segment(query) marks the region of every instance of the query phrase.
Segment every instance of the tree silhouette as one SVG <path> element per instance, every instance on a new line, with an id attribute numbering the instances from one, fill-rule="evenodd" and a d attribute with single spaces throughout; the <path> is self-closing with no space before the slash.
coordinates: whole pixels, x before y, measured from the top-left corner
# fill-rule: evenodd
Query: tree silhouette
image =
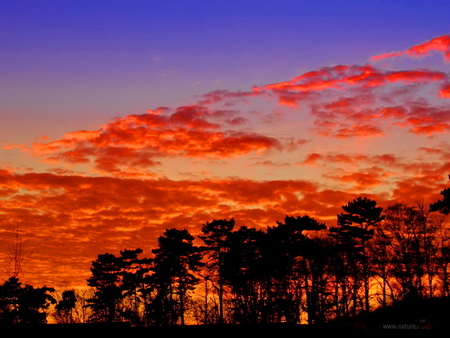
<path id="1" fill-rule="evenodd" d="M 75 308 L 77 300 L 75 290 L 67 290 L 62 292 L 62 299 L 57 303 L 55 307 L 58 317 L 62 323 L 74 323 L 73 311 Z"/>
<path id="2" fill-rule="evenodd" d="M 437 232 L 440 227 L 439 222 L 430 218 L 429 214 L 424 210 L 423 206 L 413 207 L 400 204 L 390 205 L 386 210 L 386 227 L 390 232 L 393 239 L 391 245 L 393 251 L 392 262 L 392 271 L 401 288 L 400 295 L 401 299 L 423 298 L 427 292 L 428 296 L 432 296 L 434 292 L 434 280 L 440 266 L 445 269 L 446 265 L 445 248 L 439 258 L 439 249 L 437 241 Z"/>
<path id="3" fill-rule="evenodd" d="M 88 306 L 93 309 L 93 316 L 90 320 L 110 323 L 120 321 L 121 317 L 120 308 L 120 303 L 122 299 L 122 291 L 120 285 L 120 278 L 119 274 L 121 270 L 120 260 L 115 255 L 108 253 L 98 255 L 97 260 L 93 261 L 91 269 L 92 276 L 87 281 L 89 286 L 95 288 L 94 297 L 88 300 L 89 304 Z"/>
<path id="4" fill-rule="evenodd" d="M 16 277 L 11 277 L 0 286 L 0 323 L 5 324 L 42 324 L 46 323 L 47 310 L 51 304 L 55 303 L 55 299 L 48 293 L 53 293 L 55 289 L 46 287 L 36 288 L 27 284 L 22 286 L 22 283 Z"/>
<path id="5" fill-rule="evenodd" d="M 120 270 L 120 276 L 121 280 L 120 287 L 122 291 L 123 300 L 122 301 L 124 318 L 130 321 L 134 325 L 140 325 L 143 320 L 143 316 L 141 313 L 141 304 L 144 308 L 147 306 L 149 299 L 147 289 L 148 286 L 145 281 L 146 276 L 150 270 L 151 259 L 141 258 L 139 256 L 144 250 L 137 248 L 139 249 L 130 250 L 126 249 L 120 252 L 119 262 Z"/>
<path id="6" fill-rule="evenodd" d="M 19 225 L 17 222 L 15 229 L 15 233 L 14 237 L 15 237 L 13 241 L 8 242 L 8 252 L 7 254 L 8 258 L 8 262 L 6 266 L 7 273 L 9 277 L 19 278 L 22 272 L 24 267 L 28 261 L 31 256 L 32 252 L 25 258 L 23 238 L 20 234 Z"/>
<path id="7" fill-rule="evenodd" d="M 232 294 L 233 318 L 236 323 L 258 323 L 261 315 L 261 310 L 266 299 L 261 282 L 265 272 L 265 264 L 261 250 L 261 242 L 264 235 L 264 231 L 242 226 L 238 230 L 231 233 L 229 237 L 229 250 L 223 254 L 223 275 L 225 283 L 230 286 Z"/>
<path id="8" fill-rule="evenodd" d="M 207 262 L 206 263 L 206 267 L 210 274 L 205 282 L 206 284 L 209 279 L 218 292 L 219 310 L 219 316 L 218 320 L 220 324 L 224 322 L 224 291 L 223 268 L 223 255 L 229 248 L 229 242 L 228 244 L 229 237 L 235 225 L 234 219 L 228 220 L 224 219 L 222 220 L 214 220 L 203 225 L 202 230 L 204 235 L 198 236 L 206 245 L 205 250 Z M 206 305 L 205 307 L 205 313 L 207 312 Z"/>
<path id="9" fill-rule="evenodd" d="M 437 243 L 437 249 L 435 257 L 435 263 L 437 267 L 437 276 L 441 283 L 440 296 L 445 298 L 450 297 L 450 289 L 449 285 L 450 271 L 450 245 L 449 247 L 450 239 L 450 231 L 444 222 L 439 222 L 436 231 L 435 235 L 435 239 Z"/>
<path id="10" fill-rule="evenodd" d="M 337 215 L 338 221 L 338 227 L 334 227 L 330 229 L 330 234 L 342 244 L 347 252 L 347 257 L 353 272 L 353 288 L 352 292 L 353 304 L 353 315 L 356 315 L 358 290 L 360 280 L 364 288 L 364 303 L 365 311 L 370 311 L 369 290 L 369 278 L 370 276 L 368 256 L 366 245 L 367 241 L 371 239 L 374 233 L 373 227 L 378 226 L 385 216 L 382 215 L 383 207 L 377 207 L 377 202 L 365 197 L 358 197 L 342 207 L 345 212 Z"/>
<path id="11" fill-rule="evenodd" d="M 302 299 L 301 285 L 302 281 L 300 277 L 297 262 L 301 253 L 301 243 L 305 237 L 300 229 L 295 222 L 291 222 L 290 218 L 286 217 L 285 223 L 277 222 L 277 225 L 272 227 L 269 226 L 263 239 L 262 252 L 265 268 L 268 293 L 266 321 L 296 323 L 300 323 L 300 310 Z"/>
<path id="12" fill-rule="evenodd" d="M 417 298 L 422 296 L 422 278 L 424 274 L 423 260 L 420 239 L 420 223 L 418 219 L 420 216 L 415 208 L 401 204 L 390 205 L 386 210 L 386 225 L 393 238 L 392 245 L 393 254 L 392 259 L 392 272 L 400 287 L 400 298 L 405 299 Z"/>
<path id="13" fill-rule="evenodd" d="M 441 194 L 443 197 L 442 199 L 430 204 L 430 211 L 433 212 L 439 211 L 441 213 L 445 215 L 449 215 L 450 211 L 450 188 L 447 188 L 443 190 L 442 189 Z"/>
<path id="14" fill-rule="evenodd" d="M 283 224 L 277 221 L 277 226 L 268 228 L 267 233 L 269 240 L 269 250 L 266 254 L 269 267 L 272 271 L 272 275 L 276 283 L 277 291 L 273 296 L 275 308 L 283 304 L 281 311 L 284 315 L 284 321 L 295 323 L 300 323 L 300 308 L 302 300 L 301 289 L 302 287 L 306 294 L 306 307 L 308 315 L 308 322 L 315 323 L 321 321 L 318 317 L 320 314 L 319 288 L 323 286 L 321 282 L 323 275 L 323 262 L 322 260 L 324 252 L 322 247 L 317 240 L 309 238 L 304 232 L 315 232 L 326 229 L 325 224 L 319 222 L 307 215 L 295 217 L 286 216 Z M 295 282 L 301 279 L 303 280 L 303 286 Z"/>
<path id="15" fill-rule="evenodd" d="M 394 300 L 394 295 L 391 284 L 392 270 L 392 238 L 385 224 L 383 224 L 376 228 L 373 236 L 374 244 L 369 249 L 369 258 L 372 264 L 374 277 L 376 281 L 381 288 L 381 296 L 378 300 L 382 307 L 386 307 L 388 304 L 388 294 L 391 301 Z"/>
<path id="16" fill-rule="evenodd" d="M 203 265 L 201 261 L 202 256 L 199 248 L 193 245 L 194 238 L 187 230 L 169 229 L 158 239 L 159 247 L 151 251 L 155 254 L 154 261 L 152 280 L 156 283 L 157 295 L 151 307 L 151 312 L 160 316 L 159 321 L 161 325 L 174 325 L 180 320 L 181 326 L 185 324 L 186 299 L 188 291 L 193 290 L 199 280 L 194 274 L 200 270 Z"/>
<path id="17" fill-rule="evenodd" d="M 326 307 L 325 302 L 326 270 L 328 250 L 327 243 L 317 238 L 311 238 L 305 236 L 301 244 L 301 249 L 302 263 L 304 278 L 304 286 L 306 297 L 306 308 L 308 315 L 308 323 L 313 324 L 324 323 Z M 302 217 L 297 217 L 296 222 L 302 231 L 315 232 L 326 229 L 325 225 L 306 215 Z"/>

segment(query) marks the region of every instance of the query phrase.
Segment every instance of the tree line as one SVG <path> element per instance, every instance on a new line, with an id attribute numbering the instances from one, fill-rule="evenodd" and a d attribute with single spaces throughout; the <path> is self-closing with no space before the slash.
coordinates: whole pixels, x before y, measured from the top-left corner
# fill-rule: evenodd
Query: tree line
<path id="1" fill-rule="evenodd" d="M 219 219 L 203 224 L 200 235 L 194 236 L 185 229 L 167 229 L 158 239 L 158 247 L 151 250 L 151 257 L 143 257 L 143 249 L 123 249 L 118 256 L 110 253 L 100 254 L 92 263 L 90 277 L 86 280 L 90 291 L 83 295 L 78 291 L 67 289 L 56 300 L 53 288 L 34 288 L 29 285 L 21 285 L 17 276 L 12 276 L 0 286 L 0 323 L 45 323 L 51 307 L 54 320 L 65 323 L 84 322 L 128 322 L 136 326 L 157 326 L 194 324 L 214 324 L 299 323 L 322 324 L 337 318 L 357 315 L 404 300 L 440 297 L 450 298 L 450 231 L 446 226 L 444 217 L 450 213 L 450 187 L 441 192 L 442 198 L 429 206 L 394 204 L 383 210 L 376 201 L 365 197 L 359 197 L 342 206 L 342 212 L 337 215 L 336 225 L 328 228 L 325 224 L 307 215 L 285 217 L 284 221 L 263 229 L 244 226 L 236 227 L 234 219 Z"/>

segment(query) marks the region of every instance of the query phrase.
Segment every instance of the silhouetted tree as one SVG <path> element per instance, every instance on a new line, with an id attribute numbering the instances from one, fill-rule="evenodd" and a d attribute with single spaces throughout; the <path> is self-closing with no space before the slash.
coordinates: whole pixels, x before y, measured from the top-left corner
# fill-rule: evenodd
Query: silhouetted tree
<path id="1" fill-rule="evenodd" d="M 381 297 L 378 297 L 378 301 L 382 307 L 386 307 L 390 301 L 394 301 L 394 295 L 390 281 L 392 276 L 392 256 L 393 254 L 391 246 L 392 240 L 391 236 L 385 225 L 383 224 L 376 228 L 373 239 L 374 240 L 373 244 L 369 249 L 370 258 L 373 268 L 374 278 L 381 289 Z"/>
<path id="2" fill-rule="evenodd" d="M 422 253 L 421 261 L 422 261 L 424 273 L 427 283 L 426 287 L 428 292 L 428 297 L 433 297 L 435 292 L 435 285 L 434 281 L 438 268 L 436 260 L 437 254 L 439 250 L 437 240 L 437 232 L 440 227 L 441 219 L 430 213 L 428 209 L 422 204 L 418 204 L 415 209 L 418 214 L 419 230 L 418 237 L 420 249 Z"/>
<path id="3" fill-rule="evenodd" d="M 22 284 L 16 277 L 11 277 L 0 286 L 0 323 L 5 324 L 10 324 L 14 325 L 19 324 L 42 324 L 46 323 L 47 310 L 51 304 L 55 303 L 55 299 L 49 294 L 55 291 L 53 290 L 55 289 L 46 287 L 36 288 L 27 284 L 22 286 Z"/>
<path id="4" fill-rule="evenodd" d="M 298 264 L 300 258 L 302 241 L 305 237 L 302 232 L 304 230 L 299 227 L 294 218 L 285 217 L 285 223 L 277 222 L 277 226 L 268 226 L 266 233 L 262 238 L 261 252 L 265 267 L 264 274 L 268 296 L 266 305 L 267 309 L 264 314 L 264 321 L 269 322 L 278 322 L 299 323 L 302 298 L 302 283 L 303 281 Z"/>
<path id="5" fill-rule="evenodd" d="M 223 275 L 224 281 L 231 289 L 233 319 L 235 323 L 259 323 L 261 316 L 261 312 L 266 301 L 266 296 L 262 281 L 264 277 L 266 267 L 261 250 L 261 242 L 264 235 L 263 231 L 243 226 L 229 235 L 229 250 L 223 254 Z"/>
<path id="6" fill-rule="evenodd" d="M 325 251 L 320 241 L 316 238 L 309 238 L 304 232 L 315 232 L 326 229 L 325 225 L 308 216 L 308 215 L 295 217 L 285 216 L 284 223 L 278 222 L 276 227 L 268 228 L 267 233 L 269 240 L 269 250 L 265 256 L 272 270 L 271 274 L 274 279 L 276 291 L 273 295 L 273 305 L 286 322 L 300 323 L 300 311 L 302 299 L 302 290 L 305 290 L 306 302 L 306 308 L 309 323 L 323 322 L 323 306 L 322 289 L 325 285 L 324 281 Z M 299 283 L 303 279 L 303 286 Z M 280 308 L 281 303 L 285 306 Z"/>
<path id="7" fill-rule="evenodd" d="M 109 253 L 99 255 L 97 260 L 92 262 L 91 272 L 92 276 L 87 280 L 89 285 L 95 289 L 94 296 L 88 300 L 88 305 L 93 311 L 90 321 L 110 322 L 123 321 L 128 321 L 135 325 L 140 325 L 144 318 L 144 310 L 149 301 L 150 296 L 148 275 L 150 270 L 151 259 L 138 257 L 143 252 L 140 248 L 132 250 L 127 249 L 120 251 L 120 257 Z"/>
<path id="8" fill-rule="evenodd" d="M 121 267 L 119 258 L 114 255 L 109 253 L 99 254 L 97 260 L 93 261 L 91 269 L 92 276 L 87 281 L 89 286 L 95 288 L 94 297 L 88 300 L 88 306 L 92 308 L 93 312 L 93 316 L 89 319 L 92 321 L 107 322 L 111 323 L 112 322 L 121 321 L 121 312 L 120 305 L 122 298 L 122 290 L 120 284 L 120 277 Z"/>
<path id="9" fill-rule="evenodd" d="M 138 257 L 144 250 L 138 249 L 130 250 L 126 249 L 122 251 L 121 250 L 119 259 L 121 284 L 120 285 L 123 297 L 123 314 L 125 318 L 135 325 L 140 325 L 144 319 L 141 309 L 146 307 L 149 301 L 149 292 L 147 292 L 148 286 L 145 279 L 150 270 L 150 267 L 152 263 L 152 259 L 142 258 Z"/>
<path id="10" fill-rule="evenodd" d="M 193 244 L 194 238 L 187 230 L 167 229 L 164 233 L 158 240 L 159 247 L 151 251 L 155 254 L 154 261 L 152 280 L 155 284 L 157 293 L 150 307 L 149 315 L 160 316 L 156 320 L 156 324 L 163 325 L 176 325 L 179 319 L 182 326 L 185 323 L 186 299 L 188 291 L 193 290 L 199 280 L 195 275 L 203 265 L 201 261 L 202 257 L 200 249 Z"/>
<path id="11" fill-rule="evenodd" d="M 437 267 L 437 276 L 441 283 L 440 290 L 440 297 L 450 297 L 449 279 L 450 275 L 450 231 L 444 222 L 439 222 L 436 232 L 435 237 L 437 244 L 437 248 L 435 258 L 435 263 Z"/>
<path id="12" fill-rule="evenodd" d="M 8 263 L 4 265 L 6 265 L 6 270 L 9 278 L 10 277 L 18 278 L 22 272 L 24 267 L 28 261 L 31 256 L 32 252 L 31 251 L 26 258 L 24 250 L 24 245 L 21 234 L 20 236 L 19 224 L 17 222 L 16 226 L 14 236 L 15 237 L 13 241 L 8 242 L 8 254 L 7 252 L 8 259 Z"/>
<path id="13" fill-rule="evenodd" d="M 391 244 L 393 250 L 392 267 L 393 274 L 400 286 L 400 296 L 402 299 L 419 298 L 423 297 L 424 292 L 423 283 L 423 278 L 425 274 L 425 256 L 423 224 L 425 221 L 422 219 L 423 215 L 420 211 L 412 207 L 400 204 L 390 205 L 386 210 L 386 217 L 385 224 L 392 236 L 393 240 Z"/>
<path id="14" fill-rule="evenodd" d="M 75 308 L 77 300 L 75 290 L 67 290 L 63 291 L 61 300 L 56 304 L 55 309 L 57 314 L 58 322 L 63 323 L 72 323 L 76 320 L 74 320 L 73 312 Z"/>
<path id="15" fill-rule="evenodd" d="M 356 315 L 357 301 L 357 295 L 360 281 L 362 282 L 364 290 L 364 307 L 365 311 L 370 311 L 369 291 L 370 287 L 369 280 L 371 274 L 369 265 L 367 249 L 367 241 L 371 239 L 374 233 L 373 228 L 379 225 L 384 218 L 382 214 L 383 208 L 377 206 L 377 202 L 365 197 L 358 197 L 342 207 L 345 212 L 337 215 L 338 221 L 338 227 L 330 229 L 332 236 L 347 246 L 351 253 L 347 257 L 351 263 L 351 267 L 353 271 L 353 315 Z"/>
<path id="16" fill-rule="evenodd" d="M 218 323 L 224 323 L 224 292 L 223 269 L 223 255 L 229 249 L 229 245 L 228 241 L 229 237 L 232 232 L 235 225 L 234 219 L 228 220 L 224 219 L 222 220 L 213 220 L 212 222 L 208 222 L 202 226 L 202 231 L 204 235 L 198 236 L 205 244 L 206 267 L 208 271 L 207 279 L 205 279 L 205 288 L 207 291 L 207 284 L 210 280 L 214 288 L 216 288 L 218 296 L 219 314 Z M 207 313 L 207 300 L 206 298 L 205 313 Z"/>
<path id="17" fill-rule="evenodd" d="M 430 204 L 430 211 L 433 212 L 439 211 L 441 213 L 447 215 L 449 215 L 450 211 L 450 188 L 447 188 L 443 190 L 442 189 L 441 194 L 443 197 L 442 199 Z"/>

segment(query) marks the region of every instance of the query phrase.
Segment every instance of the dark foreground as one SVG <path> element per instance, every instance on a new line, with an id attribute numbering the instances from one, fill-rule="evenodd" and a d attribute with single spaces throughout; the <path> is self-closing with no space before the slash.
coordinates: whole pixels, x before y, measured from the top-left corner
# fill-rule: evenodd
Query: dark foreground
<path id="1" fill-rule="evenodd" d="M 122 337 L 126 338 L 139 337 L 183 337 L 190 338 L 213 337 L 222 336 L 232 338 L 247 337 L 251 338 L 262 337 L 272 337 L 276 338 L 287 337 L 303 337 L 307 338 L 334 337 L 356 338 L 373 337 L 381 337 L 385 338 L 394 337 L 450 337 L 450 331 L 441 327 L 431 327 L 400 323 L 381 325 L 377 327 L 369 327 L 364 323 L 355 323 L 351 324 L 333 324 L 317 326 L 313 325 L 290 325 L 286 324 L 256 325 L 225 325 L 195 326 L 149 327 L 132 327 L 126 324 L 50 324 L 38 326 L 28 326 L 6 327 L 0 328 L 0 337 L 7 337 L 13 334 L 19 337 L 55 337 L 64 337 L 73 336 L 83 338 L 94 337 L 105 338 Z"/>
<path id="2" fill-rule="evenodd" d="M 387 307 L 353 317 L 336 319 L 333 323 L 322 325 L 261 324 L 251 325 L 238 324 L 216 325 L 202 325 L 159 327 L 133 327 L 127 323 L 105 324 L 52 324 L 33 326 L 18 326 L 0 327 L 0 338 L 7 337 L 41 337 L 49 338 L 56 337 L 60 338 L 71 337 L 87 338 L 91 337 L 106 338 L 142 338 L 146 337 L 157 338 L 185 337 L 206 338 L 220 337 L 235 338 L 245 337 L 252 338 L 264 337 L 283 338 L 323 338 L 367 338 L 414 337 L 446 338 L 450 337 L 450 299 L 435 298 L 410 301 L 403 301 Z"/>

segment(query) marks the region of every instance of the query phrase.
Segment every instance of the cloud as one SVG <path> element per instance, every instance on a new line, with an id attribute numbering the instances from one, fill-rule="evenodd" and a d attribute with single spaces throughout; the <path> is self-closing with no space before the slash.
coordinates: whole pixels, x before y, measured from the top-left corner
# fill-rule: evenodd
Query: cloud
<path id="1" fill-rule="evenodd" d="M 450 84 L 445 84 L 439 91 L 439 96 L 442 98 L 450 98 Z"/>
<path id="2" fill-rule="evenodd" d="M 411 132 L 416 134 L 431 135 L 435 133 L 444 133 L 450 129 L 450 107 L 435 107 L 427 105 L 422 104 L 411 107 L 406 119 L 406 124 L 410 129 Z"/>
<path id="3" fill-rule="evenodd" d="M 289 81 L 266 85 L 258 90 L 271 91 L 278 93 L 297 92 L 322 91 L 328 89 L 346 90 L 353 86 L 357 86 L 363 88 L 367 88 L 400 82 L 405 84 L 415 82 L 420 82 L 441 81 L 447 78 L 446 74 L 442 72 L 427 70 L 426 69 L 418 70 L 389 71 L 378 69 L 369 64 L 364 66 L 352 65 L 340 65 L 332 67 L 326 67 L 300 75 Z"/>
<path id="4" fill-rule="evenodd" d="M 303 164 L 310 165 L 314 165 L 318 162 L 317 161 L 322 159 L 323 157 L 323 156 L 317 153 L 311 153 L 313 154 L 309 154 L 306 159 L 301 163 Z"/>
<path id="5" fill-rule="evenodd" d="M 277 167 L 279 168 L 284 167 L 288 167 L 292 166 L 292 164 L 285 162 L 281 162 L 279 163 L 267 160 L 268 161 L 256 162 L 255 161 L 254 165 L 259 165 L 271 167 Z"/>
<path id="6" fill-rule="evenodd" d="M 60 140 L 49 142 L 35 142 L 32 147 L 34 155 L 44 157 L 49 161 L 76 164 L 91 164 L 99 171 L 112 173 L 125 171 L 131 168 L 146 168 L 161 164 L 160 160 L 166 157 L 207 158 L 228 158 L 242 156 L 252 153 L 261 154 L 268 150 L 275 149 L 280 150 L 282 146 L 281 142 L 275 138 L 246 130 L 228 130 L 223 128 L 227 124 L 236 127 L 246 123 L 245 117 L 235 116 L 235 112 L 229 111 L 212 111 L 200 106 L 178 107 L 174 112 L 168 112 L 167 108 L 159 109 L 140 115 L 131 115 L 121 118 L 117 118 L 98 130 L 85 130 L 68 133 Z"/>
<path id="7" fill-rule="evenodd" d="M 388 53 L 371 57 L 371 61 L 379 61 L 388 58 L 395 58 L 400 56 L 419 57 L 423 57 L 428 56 L 431 51 L 437 51 L 443 53 L 445 61 L 450 62 L 450 35 L 446 34 L 441 36 L 414 46 L 409 49 L 405 51 L 395 52 Z"/>
<path id="8" fill-rule="evenodd" d="M 414 101 L 424 97 L 425 91 L 435 92 L 437 97 L 446 98 L 448 94 L 448 75 L 444 72 L 427 69 L 389 70 L 376 68 L 372 65 L 368 64 L 363 66 L 355 65 L 339 65 L 331 67 L 325 67 L 299 75 L 291 80 L 275 83 L 255 88 L 255 92 L 260 94 L 264 93 L 277 99 L 279 105 L 293 108 L 299 111 L 307 111 L 316 118 L 313 122 L 313 129 L 323 136 L 338 138 L 360 138 L 385 136 L 388 129 L 395 125 L 399 127 L 409 127 L 410 132 L 426 135 L 446 131 L 446 120 L 432 128 L 429 124 L 422 126 L 412 126 L 412 120 L 408 120 L 416 113 L 411 111 L 415 105 Z M 436 85 L 441 87 L 437 92 Z M 411 112 L 407 113 L 409 108 Z"/>
<path id="9" fill-rule="evenodd" d="M 371 125 L 356 125 L 354 126 L 344 127 L 337 130 L 332 136 L 338 138 L 342 138 L 363 137 L 382 136 L 384 135 L 383 131 L 379 127 Z"/>
<path id="10" fill-rule="evenodd" d="M 8 143 L 3 143 L 3 149 L 9 150 L 12 149 L 17 149 L 15 148 L 19 149 L 26 150 L 25 148 L 25 144 L 24 143 L 17 145 L 12 144 Z"/>
<path id="11" fill-rule="evenodd" d="M 343 173 L 340 175 L 329 175 L 326 177 L 339 182 L 345 183 L 349 183 L 354 184 L 354 190 L 358 191 L 362 191 L 369 190 L 382 184 L 384 177 L 384 170 L 378 167 L 373 167 L 361 172 L 357 172 Z"/>
<path id="12" fill-rule="evenodd" d="M 314 122 L 314 126 L 322 136 L 341 138 L 349 138 L 356 137 L 360 138 L 385 136 L 392 127 L 405 128 L 408 132 L 420 135 L 430 136 L 437 133 L 445 133 L 450 128 L 450 106 L 445 103 L 440 105 L 432 104 L 424 100 L 417 102 L 406 100 L 402 106 L 385 106 L 373 107 L 373 105 L 364 103 L 356 104 L 350 104 L 353 98 L 340 98 L 335 101 L 327 102 L 321 106 L 317 104 L 312 110 L 312 115 L 317 118 Z"/>

